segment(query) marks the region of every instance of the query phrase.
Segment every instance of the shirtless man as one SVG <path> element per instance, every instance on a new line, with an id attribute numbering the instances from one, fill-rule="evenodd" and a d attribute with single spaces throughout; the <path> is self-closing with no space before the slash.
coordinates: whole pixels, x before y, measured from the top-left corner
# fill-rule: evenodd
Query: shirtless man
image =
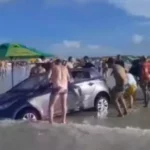
<path id="1" fill-rule="evenodd" d="M 117 64 L 115 64 L 115 60 L 113 58 L 109 58 L 108 60 L 108 64 L 109 68 L 112 68 L 112 75 L 114 76 L 116 83 L 115 87 L 112 90 L 113 95 L 113 99 L 115 103 L 117 110 L 119 114 L 118 113 L 118 117 L 122 117 L 122 116 L 127 114 L 127 108 L 126 103 L 124 99 L 124 97 L 125 87 L 127 82 L 127 78 L 125 70 L 121 65 Z M 124 110 L 123 114 L 120 106 L 120 105 L 121 104 Z"/>
<path id="2" fill-rule="evenodd" d="M 52 125 L 54 121 L 53 122 L 54 114 L 54 107 L 55 103 L 59 100 L 61 100 L 62 112 L 63 113 L 62 116 L 62 123 L 66 123 L 67 106 L 68 87 L 68 81 L 70 81 L 70 77 L 67 66 L 64 65 L 60 62 L 62 61 L 58 59 L 53 63 L 51 71 L 51 77 L 50 79 L 52 83 L 52 92 L 50 97 L 49 108 L 49 121 Z"/>

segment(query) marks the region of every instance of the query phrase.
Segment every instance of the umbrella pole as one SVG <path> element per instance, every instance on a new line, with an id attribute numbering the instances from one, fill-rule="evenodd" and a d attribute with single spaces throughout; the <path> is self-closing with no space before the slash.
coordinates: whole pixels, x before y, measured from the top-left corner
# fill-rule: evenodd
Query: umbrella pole
<path id="1" fill-rule="evenodd" d="M 11 75 L 12 79 L 11 77 L 12 83 L 12 88 L 14 85 L 14 62 L 12 60 L 12 64 Z"/>

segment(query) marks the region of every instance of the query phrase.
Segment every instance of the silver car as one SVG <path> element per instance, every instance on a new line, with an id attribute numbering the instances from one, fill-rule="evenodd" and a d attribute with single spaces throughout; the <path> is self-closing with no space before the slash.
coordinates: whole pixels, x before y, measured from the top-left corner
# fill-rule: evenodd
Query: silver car
<path id="1" fill-rule="evenodd" d="M 23 120 L 43 120 L 48 119 L 48 106 L 51 93 L 51 85 L 49 84 L 49 80 L 48 73 L 45 73 L 25 80 L 20 83 L 7 92 L 1 95 L 0 98 L 0 118 L 25 119 Z M 81 110 L 93 108 L 101 114 L 103 114 L 107 113 L 108 109 L 108 104 L 110 100 L 110 97 L 108 88 L 104 80 L 103 79 L 95 69 L 84 69 L 80 68 L 82 69 L 74 69 L 70 72 L 73 79 L 74 79 L 74 83 L 69 84 L 68 99 L 68 113 L 72 111 L 79 111 Z M 61 105 L 60 101 L 58 101 L 55 106 L 55 115 L 61 115 Z"/>

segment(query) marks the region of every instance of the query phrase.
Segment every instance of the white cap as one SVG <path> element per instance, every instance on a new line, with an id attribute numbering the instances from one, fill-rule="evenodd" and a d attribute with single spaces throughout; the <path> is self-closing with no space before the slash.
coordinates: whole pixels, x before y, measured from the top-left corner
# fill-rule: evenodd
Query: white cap
<path id="1" fill-rule="evenodd" d="M 37 63 L 42 63 L 43 62 L 42 59 L 38 58 L 37 61 Z"/>

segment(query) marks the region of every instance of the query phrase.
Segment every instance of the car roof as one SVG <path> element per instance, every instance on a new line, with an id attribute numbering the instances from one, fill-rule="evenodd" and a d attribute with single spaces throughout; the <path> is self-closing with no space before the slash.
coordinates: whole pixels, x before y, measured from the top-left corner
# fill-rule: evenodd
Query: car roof
<path id="1" fill-rule="evenodd" d="M 72 72 L 76 71 L 74 72 L 79 71 L 85 72 L 83 71 L 88 72 L 89 72 L 90 75 L 91 73 L 92 77 L 94 74 L 94 77 L 99 77 L 100 75 L 98 71 L 94 68 L 74 68 L 76 69 L 72 69 L 71 72 Z"/>
<path id="2" fill-rule="evenodd" d="M 71 71 L 89 71 L 87 72 L 97 71 L 93 68 L 73 68 L 75 69 L 71 69 Z"/>

